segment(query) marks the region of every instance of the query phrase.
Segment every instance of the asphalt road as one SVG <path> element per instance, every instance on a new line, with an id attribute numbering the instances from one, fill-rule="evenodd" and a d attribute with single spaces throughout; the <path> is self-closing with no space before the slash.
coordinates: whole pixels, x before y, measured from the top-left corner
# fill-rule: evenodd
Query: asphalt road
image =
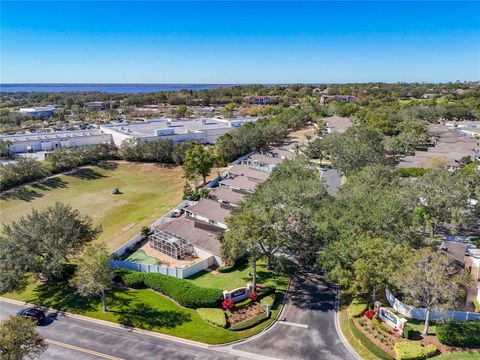
<path id="1" fill-rule="evenodd" d="M 293 280 L 290 294 L 288 298 L 285 310 L 280 320 L 266 333 L 261 336 L 250 341 L 233 346 L 236 349 L 280 359 L 291 360 L 299 359 L 306 360 L 338 360 L 359 359 L 346 346 L 341 339 L 336 329 L 336 301 L 335 290 L 325 282 L 320 275 L 303 271 L 299 273 Z"/>
<path id="2" fill-rule="evenodd" d="M 38 327 L 38 332 L 50 342 L 49 349 L 41 356 L 41 360 L 62 360 L 71 359 L 78 360 L 109 359 L 113 360 L 124 359 L 146 359 L 193 360 L 205 359 L 214 360 L 236 360 L 246 359 L 239 356 L 230 354 L 225 350 L 207 349 L 156 337 L 145 334 L 135 333 L 127 330 L 99 324 L 60 315 L 55 318 L 55 314 L 50 314 L 44 324 Z M 0 301 L 0 321 L 17 312 L 22 306 Z"/>
<path id="3" fill-rule="evenodd" d="M 266 332 L 244 342 L 234 345 L 209 348 L 193 345 L 110 326 L 58 314 L 48 314 L 48 318 L 37 330 L 49 341 L 49 349 L 41 356 L 42 360 L 59 360 L 72 359 L 79 360 L 108 359 L 112 360 L 125 359 L 142 359 L 146 358 L 176 360 L 204 359 L 215 360 L 255 360 L 342 360 L 357 359 L 341 340 L 336 327 L 336 303 L 335 290 L 323 280 L 321 276 L 315 273 L 299 272 L 293 279 L 285 309 L 280 320 Z M 0 300 L 0 320 L 4 320 L 24 306 L 18 305 Z"/>
<path id="4" fill-rule="evenodd" d="M 321 175 L 321 176 L 325 181 L 327 185 L 327 191 L 330 195 L 335 196 L 337 192 L 339 187 L 341 186 L 341 182 L 342 180 L 340 175 L 336 169 L 330 169 L 326 170 L 322 170 Z"/>

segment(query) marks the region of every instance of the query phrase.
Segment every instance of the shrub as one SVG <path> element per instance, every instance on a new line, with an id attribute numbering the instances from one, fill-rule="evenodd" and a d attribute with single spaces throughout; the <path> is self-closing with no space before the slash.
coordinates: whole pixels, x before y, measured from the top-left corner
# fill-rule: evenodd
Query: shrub
<path id="1" fill-rule="evenodd" d="M 145 286 L 161 293 L 169 297 L 181 305 L 190 308 L 210 308 L 217 307 L 223 291 L 219 289 L 199 287 L 188 281 L 156 273 L 143 273 L 143 281 Z M 135 285 L 139 287 L 140 283 L 136 280 L 140 279 L 134 275 L 129 275 L 137 272 L 129 271 L 118 271 L 117 273 L 123 282 L 135 280 Z"/>
<path id="2" fill-rule="evenodd" d="M 372 321 L 372 327 L 375 328 L 379 328 L 381 324 L 380 325 L 380 321 L 376 318 L 373 318 Z"/>
<path id="3" fill-rule="evenodd" d="M 261 299 L 262 298 L 271 294 L 275 292 L 276 288 L 275 286 L 264 286 L 266 287 L 257 288 L 257 298 Z"/>
<path id="4" fill-rule="evenodd" d="M 132 288 L 144 288 L 145 286 L 144 279 L 144 275 L 146 274 L 139 272 L 128 272 L 123 275 L 122 280 L 125 286 Z"/>
<path id="5" fill-rule="evenodd" d="M 274 292 L 273 294 L 268 295 L 264 297 L 260 300 L 260 303 L 263 305 L 270 305 L 268 306 L 272 307 L 275 301 L 276 296 Z"/>
<path id="6" fill-rule="evenodd" d="M 480 346 L 480 323 L 479 319 L 474 321 L 458 322 L 449 322 L 442 324 L 437 325 L 436 335 L 438 340 L 442 343 L 450 346 L 469 347 L 476 347 Z"/>
<path id="7" fill-rule="evenodd" d="M 266 314 L 262 313 L 247 320 L 239 323 L 234 324 L 230 326 L 229 330 L 236 331 L 244 330 L 252 327 L 257 325 L 267 319 Z"/>
<path id="8" fill-rule="evenodd" d="M 371 319 L 375 317 L 376 313 L 374 310 L 367 310 L 366 312 L 365 310 L 364 316 L 369 319 Z"/>
<path id="9" fill-rule="evenodd" d="M 257 294 L 255 292 L 251 292 L 250 294 L 249 292 L 249 297 L 254 303 L 257 299 Z"/>
<path id="10" fill-rule="evenodd" d="M 356 318 L 362 316 L 367 309 L 368 308 L 368 304 L 365 300 L 357 298 L 355 298 L 352 302 L 348 308 L 348 312 L 350 316 Z"/>
<path id="11" fill-rule="evenodd" d="M 225 328 L 227 324 L 225 314 L 221 309 L 211 308 L 199 308 L 196 310 L 198 314 L 202 319 L 211 324 L 218 327 Z"/>
<path id="12" fill-rule="evenodd" d="M 369 351 L 377 357 L 383 360 L 394 360 L 391 356 L 373 343 L 356 327 L 353 321 L 349 318 L 349 325 L 352 333 L 359 342 Z M 371 333 L 373 331 L 367 327 L 367 331 Z"/>
<path id="13" fill-rule="evenodd" d="M 422 176 L 426 173 L 426 169 L 422 168 L 399 168 L 395 171 L 398 176 L 403 177 L 417 177 Z"/>
<path id="14" fill-rule="evenodd" d="M 418 360 L 425 359 L 429 357 L 434 356 L 437 352 L 437 348 L 431 344 L 424 347 L 420 342 L 414 341 L 404 341 L 402 342 L 397 342 L 394 346 L 395 351 L 397 360 Z"/>
<path id="15" fill-rule="evenodd" d="M 246 257 L 242 257 L 242 258 L 236 260 L 232 265 L 220 267 L 216 270 L 221 273 L 228 273 L 236 270 L 238 267 L 247 263 L 247 259 Z"/>

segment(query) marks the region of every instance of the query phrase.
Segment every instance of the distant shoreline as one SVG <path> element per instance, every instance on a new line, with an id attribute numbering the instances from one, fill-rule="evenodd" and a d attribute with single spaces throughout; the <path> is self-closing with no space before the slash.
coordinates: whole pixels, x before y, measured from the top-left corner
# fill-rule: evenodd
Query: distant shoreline
<path id="1" fill-rule="evenodd" d="M 155 84 L 139 83 L 135 84 L 131 83 L 120 84 L 98 83 L 73 83 L 69 84 L 65 83 L 21 83 L 17 84 L 11 83 L 0 84 L 0 92 L 89 92 L 120 93 L 141 93 L 167 91 L 196 90 L 208 90 L 222 88 L 227 88 L 235 86 L 237 84 Z"/>

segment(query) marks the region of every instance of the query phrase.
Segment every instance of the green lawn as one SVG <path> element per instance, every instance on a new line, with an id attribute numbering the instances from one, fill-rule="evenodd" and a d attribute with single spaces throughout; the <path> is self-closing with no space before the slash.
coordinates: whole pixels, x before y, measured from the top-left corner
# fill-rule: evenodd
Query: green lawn
<path id="1" fill-rule="evenodd" d="M 203 287 L 209 287 L 227 290 L 232 290 L 236 288 L 243 287 L 252 280 L 253 269 L 247 264 L 241 264 L 232 271 L 225 273 L 215 272 L 215 273 L 204 271 L 198 273 L 185 280 L 191 281 L 197 285 Z M 283 275 L 275 274 L 267 269 L 264 263 L 260 262 L 257 266 L 257 283 L 265 285 L 273 285 L 279 290 L 285 291 L 288 284 L 288 277 Z"/>
<path id="2" fill-rule="evenodd" d="M 210 325 L 199 317 L 195 310 L 181 307 L 165 297 L 150 290 L 120 289 L 111 290 L 108 294 L 107 301 L 110 312 L 102 313 L 100 298 L 82 298 L 66 283 L 50 284 L 30 283 L 24 291 L 4 294 L 2 296 L 43 306 L 47 306 L 61 310 L 79 314 L 128 326 L 132 326 L 170 335 L 211 344 L 219 344 L 249 337 L 259 332 L 271 323 L 278 312 L 278 307 L 283 299 L 283 294 L 279 295 L 270 319 L 248 330 L 234 332 Z"/>
<path id="3" fill-rule="evenodd" d="M 126 258 L 125 261 L 134 262 L 151 265 L 161 265 L 160 260 L 154 257 L 150 256 L 147 255 L 143 249 L 138 249 L 133 253 Z"/>
<path id="4" fill-rule="evenodd" d="M 457 352 L 446 354 L 441 355 L 433 358 L 433 359 L 437 360 L 480 360 L 480 352 L 475 352 L 471 351 L 473 352 Z"/>
<path id="5" fill-rule="evenodd" d="M 3 223 L 8 223 L 31 211 L 32 208 L 42 209 L 59 201 L 69 204 L 84 214 L 92 217 L 96 225 L 102 225 L 103 231 L 98 240 L 106 242 L 107 246 L 113 249 L 118 247 L 138 233 L 143 226 L 148 225 L 163 215 L 180 202 L 182 197 L 183 185 L 181 168 L 167 168 L 154 164 L 145 164 L 121 162 L 110 162 L 108 166 L 89 166 L 81 168 L 68 175 L 60 175 L 30 186 L 22 186 L 0 196 L 0 218 Z M 119 188 L 123 194 L 115 195 L 111 194 L 114 187 Z"/>

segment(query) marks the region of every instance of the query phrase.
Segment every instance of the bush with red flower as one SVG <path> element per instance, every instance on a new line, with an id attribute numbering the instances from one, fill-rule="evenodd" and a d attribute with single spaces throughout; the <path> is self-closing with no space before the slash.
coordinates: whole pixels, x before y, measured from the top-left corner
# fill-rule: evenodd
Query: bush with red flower
<path id="1" fill-rule="evenodd" d="M 375 318 L 376 312 L 373 310 L 367 310 L 366 312 L 365 310 L 364 316 L 369 319 L 371 320 L 374 316 Z"/>
<path id="2" fill-rule="evenodd" d="M 235 307 L 235 303 L 230 299 L 229 300 L 228 298 L 223 300 L 222 305 L 223 309 L 228 311 L 229 310 L 233 309 Z"/>
<path id="3" fill-rule="evenodd" d="M 257 299 L 257 294 L 254 292 L 250 292 L 249 297 L 254 303 Z"/>

